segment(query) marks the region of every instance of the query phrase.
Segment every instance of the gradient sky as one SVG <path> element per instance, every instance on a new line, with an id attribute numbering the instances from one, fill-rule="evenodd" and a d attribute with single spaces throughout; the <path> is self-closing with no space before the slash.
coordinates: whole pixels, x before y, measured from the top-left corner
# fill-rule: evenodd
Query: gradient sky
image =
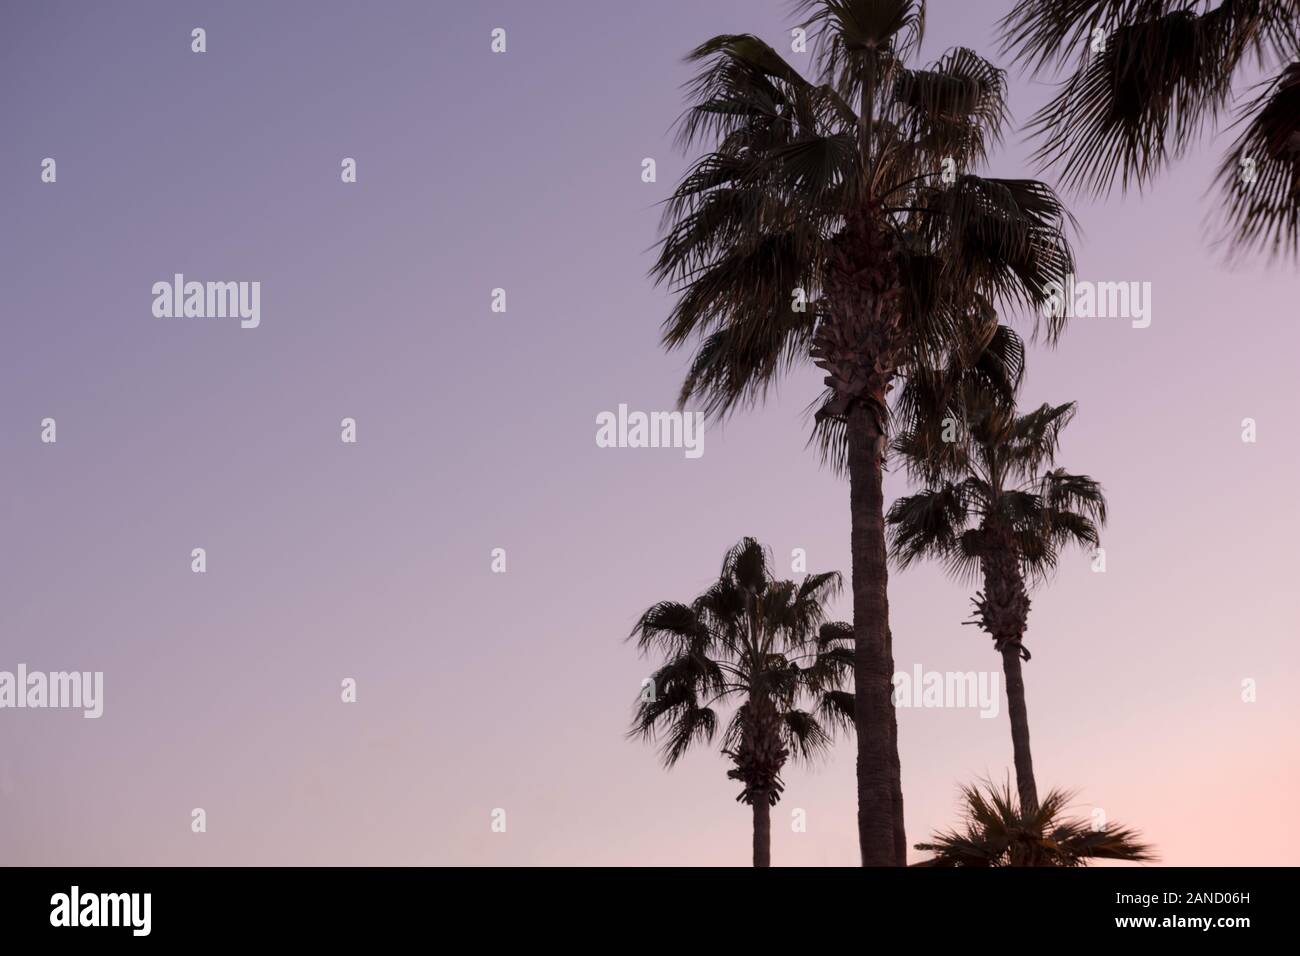
<path id="1" fill-rule="evenodd" d="M 639 612 L 659 598 L 689 599 L 710 582 L 727 547 L 750 533 L 784 560 L 801 546 L 812 570 L 849 569 L 848 488 L 803 448 L 819 375 L 795 373 L 763 409 L 708 428 L 704 455 L 595 447 L 595 414 L 608 409 L 671 409 L 687 355 L 662 353 L 657 332 L 672 300 L 646 280 L 662 200 L 688 163 L 672 142 L 687 49 L 715 33 L 751 31 L 786 49 L 792 20 L 782 0 L 599 2 L 6 3 L 0 17 L 0 289 L 0 453 L 2 457 L 0 669 L 103 670 L 106 713 L 0 710 L 0 863 L 32 864 L 747 864 L 750 819 L 717 752 L 700 751 L 666 774 L 650 748 L 622 738 L 647 663 L 622 641 Z M 1079 401 L 1061 462 L 1102 480 L 1112 508 L 1105 575 L 1076 553 L 1033 601 L 1026 682 L 1038 783 L 1080 788 L 1079 806 L 1142 829 L 1168 864 L 1296 864 L 1300 855 L 1294 812 L 1300 792 L 1295 483 L 1300 464 L 1294 365 L 1300 347 L 1294 266 L 1225 268 L 1202 229 L 1221 140 L 1196 148 L 1146 195 L 1075 201 L 1081 278 L 1152 282 L 1153 325 L 1078 319 L 1057 350 L 1034 349 L 1024 402 Z M 1012 754 L 1005 711 L 900 710 L 900 740 L 909 842 L 954 822 L 958 783 L 1008 773 Z M 989 640 L 968 626 L 970 592 L 929 566 L 892 578 L 890 591 L 898 670 L 999 670 Z M 852 744 L 845 740 L 823 766 L 789 769 L 772 831 L 775 864 L 856 863 Z M 150 286 L 172 276 L 262 282 L 262 324 L 152 318 Z M 931 2 L 923 60 L 961 43 L 995 56 L 993 23 L 1010 2 Z M 994 175 L 1026 175 L 1028 149 L 1015 131 L 989 167 Z M 1012 72 L 1011 108 L 1023 121 L 1050 90 Z M 358 159 L 359 183 L 339 183 L 342 157 Z M 489 30 L 507 28 L 508 53 L 489 52 Z M 339 442 L 342 417 L 358 420 L 359 443 Z M 208 573 L 190 573 L 191 548 L 207 548 Z M 44 417 L 58 419 L 58 444 L 38 441 Z M 208 30 L 208 53 L 190 53 L 192 27 Z M 342 678 L 358 680 L 358 703 L 339 702 Z M 38 180 L 45 156 L 58 160 L 58 184 Z M 489 311 L 492 288 L 507 288 L 508 313 Z M 658 183 L 640 181 L 642 157 L 658 160 Z M 489 572 L 494 547 L 508 550 L 508 573 Z M 193 807 L 207 810 L 208 833 L 190 833 Z M 1240 441 L 1244 417 L 1258 421 L 1258 443 Z M 807 811 L 807 833 L 790 832 L 791 809 Z M 508 832 L 490 832 L 496 807 L 507 809 Z M 1258 681 L 1258 701 L 1241 702 L 1245 678 Z"/>

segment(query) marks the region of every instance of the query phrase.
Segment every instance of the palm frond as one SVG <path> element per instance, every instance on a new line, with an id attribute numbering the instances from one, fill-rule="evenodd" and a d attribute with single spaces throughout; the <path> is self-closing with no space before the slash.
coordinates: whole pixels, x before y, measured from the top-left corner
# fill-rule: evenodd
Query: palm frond
<path id="1" fill-rule="evenodd" d="M 642 614 L 629 635 L 629 639 L 636 639 L 638 647 L 643 653 L 656 648 L 668 655 L 680 654 L 708 637 L 707 630 L 691 608 L 678 602 L 664 601 L 653 605 Z"/>
<path id="2" fill-rule="evenodd" d="M 857 103 L 864 93 L 864 78 L 873 75 L 884 85 L 898 64 L 918 49 L 924 34 L 925 5 L 919 0 L 798 0 L 794 6 L 796 14 L 803 17 L 803 27 L 812 29 L 815 46 L 814 61 L 819 73 L 829 78 L 833 87 L 846 102 Z"/>
<path id="3" fill-rule="evenodd" d="M 781 716 L 783 727 L 783 740 L 792 755 L 806 763 L 810 763 L 828 751 L 832 740 L 817 717 L 810 713 L 795 708 L 783 712 Z"/>
<path id="4" fill-rule="evenodd" d="M 922 70 L 901 69 L 895 79 L 894 98 L 904 115 L 900 122 L 905 138 L 938 159 L 951 158 L 957 170 L 964 172 L 986 158 L 989 147 L 1000 141 L 1007 120 L 1006 73 L 968 48 L 959 47 L 952 49 L 930 68 Z"/>
<path id="5" fill-rule="evenodd" d="M 1074 270 L 1074 254 L 1065 232 L 1078 226 L 1052 188 L 1036 180 L 987 178 L 967 174 L 945 189 L 932 188 L 923 192 L 920 201 L 927 213 L 921 227 L 942 252 L 951 285 L 1003 308 L 1031 310 L 1037 335 L 1041 322 L 1048 341 L 1053 343 L 1064 329 L 1062 317 L 1044 313 L 1055 283 Z"/>
<path id="6" fill-rule="evenodd" d="M 957 486 L 949 484 L 896 499 L 885 517 L 890 529 L 890 557 L 900 569 L 905 569 L 924 557 L 947 557 L 957 545 L 957 540 L 968 517 L 966 504 Z"/>
<path id="7" fill-rule="evenodd" d="M 1292 63 L 1243 111 L 1244 129 L 1223 160 L 1217 176 L 1222 202 L 1220 230 L 1233 258 L 1262 250 L 1272 258 L 1295 257 L 1300 251 L 1300 63 Z"/>
<path id="8" fill-rule="evenodd" d="M 1063 816 L 1075 795 L 1070 791 L 1054 789 L 1043 798 L 1036 810 L 1024 811 L 1018 804 L 1008 780 L 999 786 L 988 782 L 961 788 L 961 821 L 958 828 L 934 834 L 930 842 L 916 844 L 916 849 L 932 853 L 932 858 L 915 865 L 928 867 L 1085 866 L 1097 859 L 1149 862 L 1155 859 L 1154 852 L 1135 830 L 1110 823 L 1095 828 L 1085 821 Z"/>
<path id="9" fill-rule="evenodd" d="M 1290 62 L 1272 84 L 1240 115 L 1246 129 L 1223 160 L 1217 177 L 1224 200 L 1217 217 L 1231 257 L 1265 249 L 1271 256 L 1296 256 L 1300 196 L 1297 191 L 1295 72 L 1300 66 L 1300 6 L 1292 0 L 1221 0 L 1216 5 L 1183 0 L 1025 0 L 1000 22 L 1003 49 L 1037 72 L 1051 68 L 1070 70 L 1056 95 L 1030 121 L 1030 130 L 1041 142 L 1034 158 L 1043 168 L 1060 167 L 1066 188 L 1104 194 L 1114 188 L 1145 187 L 1158 172 L 1179 156 L 1230 108 L 1234 82 L 1252 61 L 1261 68 L 1271 61 Z"/>

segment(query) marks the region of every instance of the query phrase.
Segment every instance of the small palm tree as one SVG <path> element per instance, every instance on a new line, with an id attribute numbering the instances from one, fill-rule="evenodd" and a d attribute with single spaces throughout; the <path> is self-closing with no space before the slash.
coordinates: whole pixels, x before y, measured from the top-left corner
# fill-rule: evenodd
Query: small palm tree
<path id="1" fill-rule="evenodd" d="M 666 348 L 695 344 L 694 357 L 679 398 L 720 416 L 757 402 L 785 371 L 807 360 L 827 373 L 818 419 L 849 476 L 855 676 L 859 846 L 864 865 L 902 865 L 907 857 L 891 678 L 882 459 L 896 387 L 919 368 L 938 367 L 993 335 L 1001 308 L 1022 308 L 1039 315 L 1060 276 L 1072 270 L 1072 254 L 1063 230 L 1070 219 L 1051 189 L 1034 180 L 989 178 L 976 174 L 1006 122 L 1004 72 L 969 49 L 955 48 L 925 68 L 911 64 L 925 30 L 923 0 L 801 0 L 814 51 L 807 77 L 758 36 L 716 35 L 689 54 L 703 68 L 690 88 L 691 105 L 680 125 L 684 144 L 708 143 L 668 201 L 654 277 L 680 294 L 662 331 Z M 1061 318 L 1047 319 L 1049 338 L 1060 332 Z"/>
<path id="2" fill-rule="evenodd" d="M 966 421 L 959 436 L 957 421 L 914 423 L 895 442 L 911 472 L 929 484 L 922 492 L 896 500 L 887 517 L 892 531 L 891 556 L 902 569 L 926 557 L 941 559 L 956 578 L 970 580 L 982 575 L 983 588 L 974 598 L 975 622 L 990 635 L 1003 661 L 1020 804 L 1030 813 L 1037 805 L 1021 661 L 1031 659 L 1023 644 L 1030 604 L 1026 585 L 1042 580 L 1056 565 L 1061 548 L 1070 543 L 1095 547 L 1107 513 L 1101 486 L 1091 478 L 1054 467 L 1061 432 L 1075 413 L 1075 405 L 1044 406 L 1023 416 L 972 387 L 965 390 Z"/>
<path id="3" fill-rule="evenodd" d="M 1201 136 L 1211 122 L 1232 109 L 1234 81 L 1258 66 L 1277 73 L 1236 109 L 1240 135 L 1221 162 L 1218 179 L 1223 195 L 1223 226 L 1235 252 L 1263 248 L 1294 257 L 1300 250 L 1300 4 L 1292 0 L 1024 0 L 1001 23 L 1004 48 L 1039 72 L 1050 69 L 1070 71 L 1058 94 L 1030 120 L 1030 129 L 1042 139 L 1038 159 L 1045 165 L 1061 164 L 1066 184 L 1104 194 L 1115 184 L 1145 186 L 1165 165 Z"/>
<path id="4" fill-rule="evenodd" d="M 722 738 L 722 752 L 735 764 L 726 776 L 743 784 L 738 800 L 753 807 L 753 866 L 770 866 L 770 812 L 785 789 L 781 773 L 790 756 L 808 761 L 825 751 L 837 726 L 852 724 L 852 695 L 842 688 L 852 668 L 852 627 L 825 620 L 824 604 L 841 588 L 840 576 L 833 572 L 807 576 L 801 583 L 773 579 L 769 552 L 748 536 L 726 554 L 719 580 L 690 604 L 667 601 L 655 604 L 642 615 L 631 633 L 643 653 L 660 652 L 666 660 L 655 672 L 636 707 L 630 735 L 646 739 L 663 736 L 661 751 L 665 766 L 672 767 L 694 743 L 712 743 L 718 727 L 717 704 L 737 704 Z"/>
<path id="5" fill-rule="evenodd" d="M 1080 819 L 1064 818 L 1063 813 L 1076 796 L 1070 792 L 1054 789 L 1031 811 L 1016 805 L 1008 780 L 1001 788 L 992 784 L 962 787 L 962 828 L 934 834 L 932 842 L 916 844 L 916 849 L 933 853 L 934 857 L 914 865 L 928 867 L 1085 866 L 1097 859 L 1149 862 L 1156 859 L 1151 847 L 1141 841 L 1139 832 L 1107 822 L 1095 827 Z"/>

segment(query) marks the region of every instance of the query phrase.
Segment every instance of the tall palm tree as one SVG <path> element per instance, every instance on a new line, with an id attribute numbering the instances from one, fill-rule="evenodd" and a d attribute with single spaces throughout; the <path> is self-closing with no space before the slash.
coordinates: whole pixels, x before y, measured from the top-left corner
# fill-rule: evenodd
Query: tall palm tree
<path id="1" fill-rule="evenodd" d="M 647 739 L 663 736 L 661 751 L 665 766 L 672 767 L 694 743 L 712 743 L 718 727 L 717 704 L 737 704 L 722 738 L 722 752 L 735 764 L 726 776 L 743 784 L 738 800 L 753 807 L 753 866 L 770 866 L 770 811 L 783 793 L 782 769 L 791 756 L 809 761 L 826 749 L 837 724 L 852 725 L 852 694 L 842 689 L 852 665 L 852 629 L 848 624 L 825 621 L 825 604 L 841 587 L 838 572 L 809 575 L 800 583 L 773 579 L 769 552 L 752 538 L 745 538 L 726 554 L 719 580 L 689 604 L 667 601 L 651 606 L 631 631 L 643 653 L 658 652 L 665 658 L 636 708 L 631 735 Z"/>
<path id="2" fill-rule="evenodd" d="M 902 569 L 922 558 L 938 558 L 959 579 L 982 577 L 983 589 L 975 596 L 975 622 L 993 639 L 994 649 L 1002 656 L 1020 805 L 1029 813 L 1038 806 L 1021 663 L 1031 658 L 1024 642 L 1030 605 L 1027 585 L 1043 579 L 1055 567 L 1062 547 L 1071 543 L 1094 546 L 1099 542 L 1098 527 L 1106 521 L 1106 501 L 1098 482 L 1054 466 L 1061 432 L 1075 414 L 1075 404 L 1045 405 L 1021 416 L 974 388 L 965 389 L 966 419 L 958 435 L 955 421 L 913 423 L 895 443 L 913 473 L 928 483 L 923 491 L 896 500 L 887 517 L 892 532 L 891 556 Z"/>
<path id="3" fill-rule="evenodd" d="M 1003 46 L 1036 72 L 1067 72 L 1059 92 L 1031 119 L 1030 129 L 1042 139 L 1037 157 L 1045 166 L 1059 164 L 1068 185 L 1104 194 L 1115 184 L 1145 186 L 1171 159 L 1180 156 L 1217 119 L 1234 111 L 1242 130 L 1222 161 L 1218 175 L 1224 231 L 1235 253 L 1262 248 L 1294 257 L 1300 249 L 1300 3 L 1292 0 L 1023 0 L 1001 22 Z M 1234 83 L 1257 68 L 1276 74 L 1234 108 Z"/>
<path id="4" fill-rule="evenodd" d="M 934 853 L 933 857 L 915 865 L 924 867 L 1087 866 L 1091 861 L 1101 859 L 1147 862 L 1156 859 L 1150 846 L 1142 842 L 1137 831 L 1107 822 L 1099 826 L 1062 815 L 1075 794 L 1055 788 L 1031 810 L 1016 804 L 1008 782 L 1001 787 L 991 785 L 962 787 L 963 829 L 936 833 L 930 843 L 917 844 L 917 849 Z"/>
<path id="5" fill-rule="evenodd" d="M 923 36 L 923 0 L 805 0 L 799 4 L 813 42 L 812 79 L 806 78 L 770 46 L 753 35 L 721 35 L 700 44 L 688 57 L 701 64 L 680 129 L 685 146 L 708 140 L 710 148 L 691 168 L 668 201 L 654 277 L 680 294 L 663 330 L 665 347 L 697 346 L 679 399 L 720 415 L 757 403 L 780 374 L 807 358 L 826 373 L 827 392 L 818 412 L 819 429 L 842 440 L 842 460 L 850 480 L 859 842 L 864 865 L 902 865 L 906 855 L 892 682 L 882 470 L 894 386 L 918 369 L 951 364 L 952 355 L 978 354 L 998 337 L 998 306 L 1039 311 L 1073 260 L 1062 230 L 1068 216 L 1050 188 L 1031 180 L 986 178 L 973 174 L 1004 127 L 1005 76 L 971 50 L 955 48 L 925 70 L 906 65 Z M 1046 319 L 1049 340 L 1060 331 L 1060 317 Z"/>

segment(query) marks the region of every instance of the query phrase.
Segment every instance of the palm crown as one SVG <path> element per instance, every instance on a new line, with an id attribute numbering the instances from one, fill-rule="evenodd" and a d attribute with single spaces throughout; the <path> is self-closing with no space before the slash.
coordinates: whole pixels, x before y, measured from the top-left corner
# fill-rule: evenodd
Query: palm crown
<path id="1" fill-rule="evenodd" d="M 651 606 L 631 631 L 643 653 L 660 653 L 665 657 L 636 708 L 631 733 L 645 739 L 661 737 L 664 764 L 673 766 L 693 744 L 713 742 L 719 728 L 719 705 L 736 705 L 722 736 L 722 751 L 735 765 L 727 775 L 743 784 L 738 800 L 755 805 L 755 861 L 766 865 L 766 839 L 767 813 L 783 792 L 782 769 L 790 756 L 809 761 L 829 746 L 835 726 L 852 720 L 852 695 L 842 688 L 852 664 L 852 629 L 848 624 L 826 621 L 824 605 L 840 587 L 840 576 L 833 572 L 809 575 L 801 583 L 773 579 L 769 553 L 752 538 L 745 538 L 727 554 L 718 580 L 689 604 L 667 601 Z"/>
<path id="2" fill-rule="evenodd" d="M 752 538 L 745 538 L 726 555 L 719 580 L 689 604 L 667 601 L 655 604 L 640 617 L 632 633 L 643 653 L 661 652 L 666 660 L 650 678 L 655 693 L 637 704 L 632 733 L 646 737 L 663 734 L 662 756 L 666 765 L 674 765 L 695 742 L 712 742 L 719 725 L 715 705 L 730 701 L 740 702 L 723 735 L 724 751 L 736 756 L 757 742 L 747 738 L 749 712 L 771 704 L 775 733 L 785 754 L 809 760 L 823 750 L 831 739 L 822 719 L 841 720 L 852 711 L 851 697 L 840 686 L 852 659 L 844 644 L 852 638 L 847 624 L 825 621 L 824 603 L 840 588 L 840 576 L 835 571 L 809 576 L 801 583 L 773 579 L 768 552 Z M 754 768 L 761 773 L 746 783 L 740 799 L 747 803 L 761 792 L 774 804 L 780 792 L 779 765 Z M 820 715 L 804 710 L 804 705 L 820 709 Z"/>
<path id="3" fill-rule="evenodd" d="M 759 399 L 775 377 L 811 354 L 827 371 L 839 412 L 850 398 L 867 399 L 881 415 L 892 375 L 912 364 L 934 365 L 971 336 L 988 336 L 997 303 L 1037 306 L 1047 300 L 1050 284 L 1072 268 L 1072 254 L 1061 233 L 1067 215 L 1050 188 L 1033 180 L 981 178 L 971 172 L 1004 130 L 1005 74 L 969 49 L 955 48 L 926 70 L 903 65 L 921 39 L 924 5 L 903 0 L 826 0 L 805 5 L 819 39 L 816 81 L 806 79 L 765 42 L 749 34 L 716 36 L 689 54 L 705 66 L 690 88 L 694 103 L 679 125 L 683 144 L 710 138 L 714 147 L 695 163 L 667 203 L 664 233 L 653 275 L 682 292 L 664 328 L 664 343 L 675 348 L 695 336 L 700 341 L 680 396 L 721 412 Z M 851 311 L 876 320 L 877 329 L 848 328 Z M 853 367 L 866 346 L 879 359 L 866 371 Z M 865 288 L 872 301 L 856 310 Z"/>
<path id="4" fill-rule="evenodd" d="M 1150 848 L 1133 829 L 1106 822 L 1095 826 L 1089 821 L 1064 816 L 1075 794 L 1055 788 L 1034 809 L 1015 803 L 1009 782 L 1003 785 L 967 786 L 962 788 L 963 827 L 933 835 L 932 842 L 917 844 L 917 849 L 933 853 L 932 857 L 916 865 L 929 867 L 1084 866 L 1097 859 L 1147 862 L 1156 859 Z"/>
<path id="5" fill-rule="evenodd" d="M 929 485 L 921 492 L 896 500 L 887 517 L 893 531 L 890 554 L 902 568 L 922 558 L 938 558 L 961 580 L 973 579 L 984 561 L 999 550 L 1010 551 L 1026 578 L 1042 579 L 1055 567 L 1062 547 L 1072 543 L 1095 547 L 1099 541 L 1098 526 L 1106 521 L 1106 505 L 1101 486 L 1087 475 L 1076 475 L 1054 466 L 1062 431 L 1075 414 L 1076 404 L 1047 405 L 1022 415 L 970 389 L 966 397 L 967 421 L 924 422 L 907 429 L 894 444 L 912 472 Z M 954 432 L 963 429 L 965 437 L 945 442 L 944 430 Z"/>

